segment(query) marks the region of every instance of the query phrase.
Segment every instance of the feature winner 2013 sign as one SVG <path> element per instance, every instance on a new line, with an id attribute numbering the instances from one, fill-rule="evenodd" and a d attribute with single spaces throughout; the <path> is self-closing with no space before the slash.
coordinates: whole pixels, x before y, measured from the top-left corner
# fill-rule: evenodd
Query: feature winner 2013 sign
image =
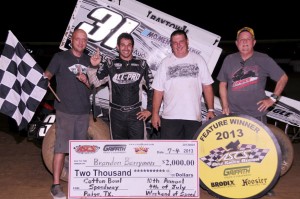
<path id="1" fill-rule="evenodd" d="M 277 181 L 280 175 L 281 157 L 281 151 L 277 140 L 269 128 L 259 121 L 254 118 L 244 115 L 237 115 L 233 114 L 228 116 L 220 115 L 205 123 L 199 130 L 195 137 L 199 143 L 199 167 L 201 186 L 214 195 L 225 198 L 254 198 L 263 196 L 272 188 Z"/>
<path id="2" fill-rule="evenodd" d="M 186 141 L 137 141 L 139 140 L 103 141 L 99 140 L 91 141 L 75 141 L 70 141 L 69 180 L 69 198 L 139 198 L 143 197 L 156 198 L 199 198 L 200 192 L 198 170 L 198 143 L 196 140 Z"/>

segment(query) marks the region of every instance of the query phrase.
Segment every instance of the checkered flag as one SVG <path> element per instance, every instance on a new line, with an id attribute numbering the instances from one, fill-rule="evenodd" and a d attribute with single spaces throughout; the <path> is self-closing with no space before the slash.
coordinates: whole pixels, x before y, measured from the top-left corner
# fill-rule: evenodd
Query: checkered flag
<path id="1" fill-rule="evenodd" d="M 43 71 L 36 62 L 24 48 L 11 31 L 10 30 L 0 59 L 0 112 L 14 119 L 17 123 L 20 130 L 25 128 L 32 118 L 40 102 L 46 93 L 49 80 L 43 77 Z"/>

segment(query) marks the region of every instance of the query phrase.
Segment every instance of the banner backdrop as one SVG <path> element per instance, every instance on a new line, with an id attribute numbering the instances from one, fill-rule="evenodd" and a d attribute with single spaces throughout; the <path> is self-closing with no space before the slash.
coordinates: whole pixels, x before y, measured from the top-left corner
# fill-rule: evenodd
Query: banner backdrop
<path id="1" fill-rule="evenodd" d="M 98 46 L 104 60 L 110 59 L 118 54 L 116 50 L 116 40 L 120 33 L 125 32 L 131 33 L 135 41 L 135 46 L 134 55 L 147 60 L 148 63 L 154 74 L 157 69 L 159 63 L 167 54 L 171 53 L 170 42 L 169 38 L 172 32 L 176 29 L 181 29 L 187 32 L 189 39 L 189 46 L 191 51 L 202 56 L 206 60 L 210 72 L 212 73 L 218 60 L 222 50 L 218 46 L 221 38 L 217 35 L 155 9 L 137 1 L 129 0 L 116 1 L 100 0 L 78 0 L 75 8 L 63 38 L 60 45 L 60 49 L 65 50 L 70 48 L 70 38 L 75 28 L 79 28 L 83 29 L 87 32 L 89 40 L 87 48 L 90 54 L 94 53 Z"/>

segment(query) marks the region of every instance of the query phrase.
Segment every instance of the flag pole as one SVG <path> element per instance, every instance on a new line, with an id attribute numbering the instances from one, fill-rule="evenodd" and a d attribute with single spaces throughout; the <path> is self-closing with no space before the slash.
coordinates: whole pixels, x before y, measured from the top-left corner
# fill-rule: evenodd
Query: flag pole
<path id="1" fill-rule="evenodd" d="M 51 91 L 55 97 L 60 103 L 62 101 L 60 99 L 52 88 L 50 84 L 48 86 Z"/>

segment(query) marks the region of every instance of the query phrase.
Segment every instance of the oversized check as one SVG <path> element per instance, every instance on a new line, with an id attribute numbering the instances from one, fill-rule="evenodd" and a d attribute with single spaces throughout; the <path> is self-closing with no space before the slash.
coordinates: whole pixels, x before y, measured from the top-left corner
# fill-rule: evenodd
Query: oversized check
<path id="1" fill-rule="evenodd" d="M 135 198 L 144 197 L 197 198 L 200 196 L 198 169 L 198 142 L 194 140 L 175 141 L 171 140 L 136 140 L 132 141 L 100 140 L 71 140 L 70 144 L 69 175 L 69 197 L 79 198 L 83 197 L 88 198 Z"/>

